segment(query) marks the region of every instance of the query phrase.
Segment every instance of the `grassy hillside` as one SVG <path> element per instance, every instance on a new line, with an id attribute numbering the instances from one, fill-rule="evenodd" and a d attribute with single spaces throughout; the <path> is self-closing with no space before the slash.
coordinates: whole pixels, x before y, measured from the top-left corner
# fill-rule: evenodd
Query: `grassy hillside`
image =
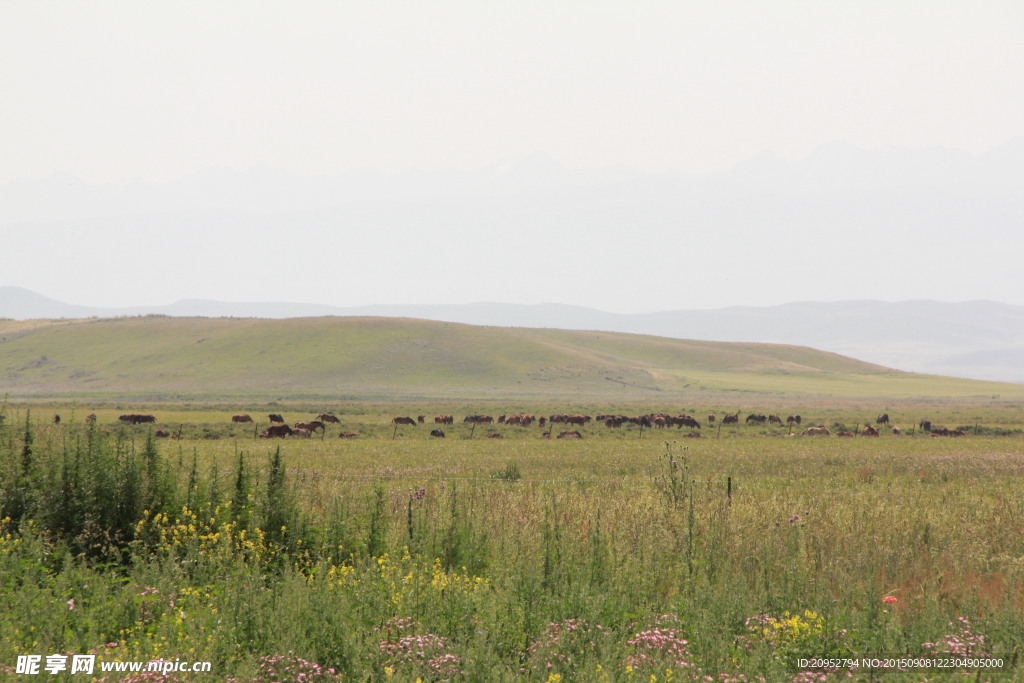
<path id="1" fill-rule="evenodd" d="M 691 341 L 619 333 L 486 327 L 408 319 L 319 317 L 271 320 L 263 319 L 138 317 L 134 318 L 39 321 L 0 321 L 0 390 L 12 397 L 51 396 L 120 396 L 151 399 L 238 397 L 283 398 L 404 398 L 571 397 L 618 401 L 641 401 L 700 392 L 838 396 L 941 397 L 994 396 L 1024 399 L 1024 386 L 909 374 L 799 346 Z"/>

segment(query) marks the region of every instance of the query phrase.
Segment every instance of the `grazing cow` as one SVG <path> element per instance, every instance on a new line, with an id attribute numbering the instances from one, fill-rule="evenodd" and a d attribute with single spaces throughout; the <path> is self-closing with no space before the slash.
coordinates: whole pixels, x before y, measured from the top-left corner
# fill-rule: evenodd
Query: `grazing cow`
<path id="1" fill-rule="evenodd" d="M 298 438 L 307 439 L 311 437 L 311 433 L 310 430 L 303 428 L 298 428 L 293 430 L 289 436 L 292 438 Z"/>
<path id="2" fill-rule="evenodd" d="M 564 431 L 559 433 L 557 437 L 559 439 L 566 438 L 581 439 L 582 437 L 579 431 L 571 430 L 573 431 Z"/>
<path id="3" fill-rule="evenodd" d="M 767 417 L 763 414 L 749 414 L 746 419 L 746 423 L 749 424 L 752 422 L 759 424 L 763 424 L 767 421 Z"/>
<path id="4" fill-rule="evenodd" d="M 425 416 L 423 415 L 418 415 L 417 417 L 417 421 L 418 423 L 423 424 L 425 421 Z"/>
<path id="5" fill-rule="evenodd" d="M 497 432 L 493 432 L 488 434 L 487 434 L 485 438 L 494 439 L 504 439 L 503 435 Z"/>
<path id="6" fill-rule="evenodd" d="M 803 433 L 803 435 L 808 436 L 822 435 L 825 436 L 831 435 L 831 431 L 822 425 L 818 427 L 811 427 L 806 429 Z"/>
<path id="7" fill-rule="evenodd" d="M 323 433 L 325 433 L 325 426 L 323 422 L 319 421 L 311 421 L 309 422 L 298 422 L 295 426 L 296 429 L 303 429 L 311 433 L 315 432 L 318 428 Z"/>
<path id="8" fill-rule="evenodd" d="M 120 421 L 133 425 L 148 423 L 153 423 L 156 421 L 154 416 L 150 415 L 132 414 L 128 414 L 126 415 L 121 415 L 119 418 Z"/>
<path id="9" fill-rule="evenodd" d="M 53 423 L 56 424 L 60 424 L 61 418 L 59 414 L 55 414 L 53 417 Z"/>
<path id="10" fill-rule="evenodd" d="M 339 434 L 339 438 L 343 438 L 348 439 L 355 438 L 359 435 L 358 434 L 353 432 L 343 432 Z"/>
<path id="11" fill-rule="evenodd" d="M 396 417 L 392 420 L 392 424 L 401 425 L 407 425 L 416 426 L 417 424 L 413 418 L 409 417 L 400 417 Z"/>
<path id="12" fill-rule="evenodd" d="M 264 432 L 260 434 L 260 438 L 284 438 L 292 434 L 293 432 L 292 428 L 285 424 L 276 424 L 267 428 Z"/>
<path id="13" fill-rule="evenodd" d="M 707 417 L 707 421 L 710 423 L 715 423 L 716 421 L 716 416 L 713 414 L 709 414 Z"/>
<path id="14" fill-rule="evenodd" d="M 340 420 L 334 414 L 325 413 L 317 416 L 316 420 L 326 423 L 336 424 L 340 424 Z"/>
<path id="15" fill-rule="evenodd" d="M 700 423 L 692 416 L 687 414 L 674 418 L 678 428 L 686 426 L 692 429 L 700 429 L 701 427 Z"/>
<path id="16" fill-rule="evenodd" d="M 430 436 L 438 438 L 445 438 L 445 434 L 442 430 L 434 428 L 430 432 Z"/>
<path id="17" fill-rule="evenodd" d="M 861 433 L 862 436 L 871 437 L 876 437 L 880 435 L 878 429 L 870 425 L 864 427 Z"/>
<path id="18" fill-rule="evenodd" d="M 544 417 L 540 417 L 538 420 L 538 426 L 542 428 L 544 427 L 548 419 Z"/>
<path id="19" fill-rule="evenodd" d="M 931 421 L 926 419 L 922 419 L 919 423 L 919 427 L 924 431 L 931 431 L 932 425 Z"/>
<path id="20" fill-rule="evenodd" d="M 154 436 L 157 438 L 166 438 L 170 436 L 170 432 L 160 429 L 159 429 L 154 432 Z"/>
<path id="21" fill-rule="evenodd" d="M 770 414 L 768 417 L 769 424 L 777 424 L 782 425 L 783 421 L 781 417 L 775 414 Z"/>
<path id="22" fill-rule="evenodd" d="M 793 424 L 800 425 L 802 420 L 801 415 L 791 415 L 787 417 L 786 423 L 791 425 Z"/>
<path id="23" fill-rule="evenodd" d="M 452 415 L 439 415 L 434 418 L 435 424 L 449 425 L 453 424 L 454 419 Z"/>
<path id="24" fill-rule="evenodd" d="M 931 437 L 940 437 L 944 436 L 949 437 L 959 437 L 966 436 L 966 432 L 960 429 L 954 429 L 943 428 L 939 429 L 933 429 L 930 434 Z"/>
<path id="25" fill-rule="evenodd" d="M 738 412 L 734 414 L 728 414 L 723 417 L 722 422 L 724 424 L 738 424 L 740 416 Z"/>
<path id="26" fill-rule="evenodd" d="M 247 414 L 243 414 L 239 415 L 234 415 L 231 419 L 232 423 L 249 423 L 253 422 L 251 416 Z"/>
<path id="27" fill-rule="evenodd" d="M 487 415 L 470 415 L 465 417 L 464 423 L 481 424 L 490 424 L 494 422 L 493 416 Z"/>
<path id="28" fill-rule="evenodd" d="M 889 416 L 886 412 L 885 414 L 878 415 L 876 419 L 876 424 L 884 424 L 889 425 Z"/>
<path id="29" fill-rule="evenodd" d="M 271 423 L 278 423 L 283 424 L 285 421 L 280 414 L 269 414 L 268 417 Z"/>
<path id="30" fill-rule="evenodd" d="M 892 432 L 894 436 L 901 436 L 901 431 L 899 427 L 895 426 L 892 427 Z"/>

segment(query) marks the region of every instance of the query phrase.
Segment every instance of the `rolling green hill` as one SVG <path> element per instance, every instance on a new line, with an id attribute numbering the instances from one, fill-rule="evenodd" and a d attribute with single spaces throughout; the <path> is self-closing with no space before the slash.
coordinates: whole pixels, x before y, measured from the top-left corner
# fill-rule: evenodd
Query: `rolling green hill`
<path id="1" fill-rule="evenodd" d="M 780 395 L 818 395 L 842 397 L 959 397 L 1000 395 L 1005 398 L 1024 397 L 1024 386 L 902 373 L 811 348 L 782 345 L 692 341 L 606 332 L 487 327 L 409 319 L 357 317 L 327 317 L 280 319 L 150 317 L 73 320 L 0 321 L 0 391 L 14 398 L 94 396 L 143 398 L 148 400 L 194 398 L 347 398 L 362 399 L 539 397 L 639 401 L 704 392 L 718 394 L 746 392 Z"/>

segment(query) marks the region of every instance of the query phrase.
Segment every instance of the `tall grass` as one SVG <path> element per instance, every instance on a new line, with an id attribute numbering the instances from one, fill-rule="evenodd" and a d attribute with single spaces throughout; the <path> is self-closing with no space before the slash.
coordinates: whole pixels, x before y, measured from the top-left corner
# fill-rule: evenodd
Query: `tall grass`
<path id="1" fill-rule="evenodd" d="M 683 445 L 666 441 L 514 442 L 334 442 L 214 448 L 202 441 L 167 446 L 136 432 L 40 423 L 10 415 L 0 428 L 0 600 L 0 665 L 13 663 L 18 654 L 93 651 L 118 659 L 177 658 L 214 661 L 213 679 L 270 680 L 275 671 L 318 665 L 320 677 L 352 679 L 566 680 L 697 679 L 707 675 L 788 680 L 800 675 L 798 657 L 937 652 L 955 637 L 982 652 L 1014 657 L 1024 645 L 1024 466 L 1015 441 L 733 439 Z"/>

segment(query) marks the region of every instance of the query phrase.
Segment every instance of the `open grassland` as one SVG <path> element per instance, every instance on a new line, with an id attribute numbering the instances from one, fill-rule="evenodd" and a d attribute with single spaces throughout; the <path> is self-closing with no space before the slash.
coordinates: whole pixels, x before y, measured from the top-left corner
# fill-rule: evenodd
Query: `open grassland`
<path id="1" fill-rule="evenodd" d="M 1024 645 L 1024 448 L 1019 408 L 1007 404 L 938 402 L 887 405 L 894 419 L 908 427 L 924 416 L 945 427 L 977 426 L 977 434 L 964 437 L 786 438 L 787 428 L 745 425 L 703 429 L 702 439 L 685 438 L 685 430 L 583 428 L 583 440 L 541 439 L 538 428 L 453 424 L 444 440 L 427 437 L 429 425 L 393 427 L 392 415 L 416 414 L 417 404 L 351 404 L 324 439 L 266 441 L 226 420 L 256 407 L 154 406 L 155 426 L 117 425 L 117 412 L 136 412 L 137 407 L 7 406 L 0 434 L 0 490 L 5 520 L 0 545 L 0 665 L 12 665 L 19 654 L 96 651 L 101 659 L 138 660 L 163 657 L 214 662 L 208 680 L 290 680 L 304 667 L 317 680 L 354 680 L 536 680 L 541 681 L 820 680 L 828 674 L 803 670 L 799 658 L 898 655 L 994 655 L 1016 666 Z M 855 426 L 871 421 L 880 410 L 854 403 L 787 406 L 811 422 Z M 1020 679 L 1016 668 L 996 674 L 973 667 L 967 672 L 888 672 L 885 680 Z M 297 405 L 262 407 L 298 421 L 333 406 Z M 183 438 L 156 441 L 151 430 L 180 427 Z M 473 407 L 448 402 L 435 412 L 480 413 Z M 502 440 L 481 439 L 481 431 L 501 431 Z M 357 431 L 357 439 L 337 439 L 340 430 Z M 874 674 L 854 668 L 854 678 L 868 681 Z M 94 426 L 84 423 L 85 411 L 98 415 Z M 50 422 L 50 410 L 62 412 L 61 424 Z"/>
<path id="2" fill-rule="evenodd" d="M 569 400 L 576 402 L 657 402 L 696 397 L 733 398 L 745 403 L 758 396 L 916 399 L 950 397 L 961 399 L 998 396 L 1010 400 L 1024 400 L 1024 386 L 902 373 L 834 354 L 795 346 L 693 341 L 617 333 L 485 327 L 406 319 L 328 317 L 278 320 L 142 317 L 86 320 L 0 321 L 0 385 L 11 397 L 106 397 L 112 401 L 230 401 L 235 404 L 268 398 L 292 402 L 306 400 L 442 399 L 453 396 L 482 399 Z"/>

